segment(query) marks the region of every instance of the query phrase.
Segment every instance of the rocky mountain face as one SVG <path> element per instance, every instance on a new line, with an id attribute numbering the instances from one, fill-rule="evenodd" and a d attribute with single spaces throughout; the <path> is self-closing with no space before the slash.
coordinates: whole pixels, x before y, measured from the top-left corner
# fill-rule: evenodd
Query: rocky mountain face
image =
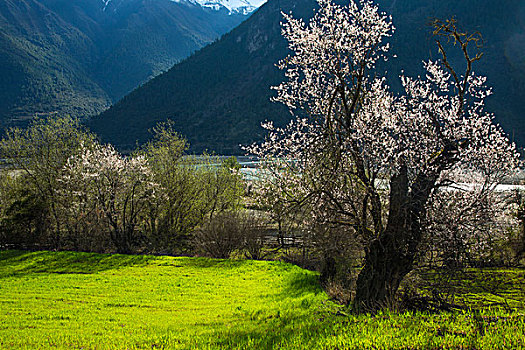
<path id="1" fill-rule="evenodd" d="M 140 84 L 161 73 L 190 54 L 213 41 L 236 26 L 248 17 L 248 10 L 238 12 L 222 7 L 217 9 L 204 6 L 192 0 L 181 0 L 177 2 L 169 0 L 0 0 L 0 126 L 23 124 L 27 120 L 40 113 L 66 113 L 80 117 L 98 114 Z M 248 5 L 255 7 L 245 0 Z"/>
<path id="2" fill-rule="evenodd" d="M 149 138 L 148 129 L 160 121 L 171 119 L 177 128 L 190 142 L 192 151 L 200 152 L 206 149 L 223 154 L 241 154 L 239 144 L 247 144 L 262 138 L 264 133 L 259 124 L 265 120 L 272 120 L 281 125 L 291 118 L 289 112 L 279 105 L 269 102 L 273 92 L 269 88 L 283 80 L 283 74 L 275 68 L 275 63 L 289 53 L 280 33 L 281 10 L 307 19 L 312 15 L 316 4 L 314 0 L 270 0 L 245 22 L 228 34 L 134 91 L 101 115 L 92 119 L 90 126 L 106 140 L 128 150 Z M 402 71 L 411 76 L 422 74 L 422 60 L 440 58 L 428 24 L 432 18 L 456 18 L 461 28 L 471 32 L 480 31 L 484 36 L 483 59 L 475 68 L 476 73 L 488 76 L 488 84 L 494 87 L 494 95 L 488 99 L 488 109 L 496 113 L 496 119 L 519 145 L 525 145 L 525 39 L 525 4 L 520 0 L 505 0 L 498 2 L 487 0 L 430 0 L 425 2 L 409 0 L 378 0 L 381 10 L 392 14 L 396 32 L 391 40 L 393 53 L 398 56 L 380 68 L 388 71 L 390 82 L 394 89 L 400 90 L 399 75 Z M 454 56 L 451 51 L 450 58 L 460 64 L 460 55 Z"/>

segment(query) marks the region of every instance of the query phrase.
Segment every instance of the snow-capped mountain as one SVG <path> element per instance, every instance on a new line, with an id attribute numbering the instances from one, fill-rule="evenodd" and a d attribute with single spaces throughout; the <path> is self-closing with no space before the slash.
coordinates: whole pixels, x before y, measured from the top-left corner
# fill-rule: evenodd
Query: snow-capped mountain
<path id="1" fill-rule="evenodd" d="M 198 5 L 202 7 L 212 9 L 217 11 L 224 10 L 228 11 L 229 14 L 234 15 L 232 14 L 248 15 L 264 4 L 268 0 L 171 0 L 172 2 Z M 127 0 L 100 0 L 102 3 L 102 8 L 104 12 L 111 5 L 115 11 L 116 9 Z"/>
<path id="2" fill-rule="evenodd" d="M 190 3 L 197 4 L 203 7 L 210 8 L 218 11 L 222 9 L 226 9 L 230 14 L 241 14 L 245 15 L 249 14 L 265 3 L 268 0 L 172 0 L 172 1 L 181 3 L 185 2 Z"/>

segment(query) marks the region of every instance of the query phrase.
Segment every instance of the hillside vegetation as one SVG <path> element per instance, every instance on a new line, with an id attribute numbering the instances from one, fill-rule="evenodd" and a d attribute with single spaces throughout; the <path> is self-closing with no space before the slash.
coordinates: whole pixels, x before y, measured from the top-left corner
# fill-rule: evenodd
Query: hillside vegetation
<path id="1" fill-rule="evenodd" d="M 0 256 L 0 348 L 123 349 L 153 348 L 186 349 L 386 349 L 437 349 L 441 348 L 498 349 L 516 349 L 525 347 L 525 316 L 523 312 L 523 270 L 501 270 L 494 274 L 500 282 L 511 276 L 513 283 L 501 283 L 496 292 L 504 297 L 521 298 L 516 305 L 522 305 L 504 311 L 497 308 L 476 312 L 469 310 L 450 313 L 380 313 L 376 315 L 347 315 L 335 304 L 329 301 L 318 285 L 316 274 L 291 265 L 278 262 L 92 254 L 87 253 L 3 251 Z M 487 303 L 489 295 L 480 288 L 462 291 L 467 304 L 476 297 Z M 474 278 L 464 284 L 483 283 Z"/>
<path id="2" fill-rule="evenodd" d="M 267 119 L 284 126 L 291 115 L 282 105 L 270 102 L 270 98 L 276 94 L 269 87 L 277 85 L 283 80 L 283 74 L 274 65 L 288 54 L 286 42 L 281 35 L 280 23 L 283 19 L 280 12 L 293 13 L 294 17 L 310 18 L 316 5 L 313 0 L 270 0 L 247 20 L 216 42 L 204 48 L 166 72 L 133 91 L 101 115 L 92 119 L 90 127 L 104 139 L 124 149 L 131 149 L 149 138 L 148 130 L 161 120 L 172 119 L 177 130 L 188 139 L 192 151 L 199 153 L 206 149 L 223 154 L 242 154 L 239 144 L 247 145 L 254 141 L 263 139 L 264 131 L 259 125 Z M 389 70 L 389 81 L 394 89 L 400 90 L 400 76 L 402 69 L 408 77 L 423 74 L 422 60 L 439 58 L 431 33 L 429 22 L 435 17 L 443 19 L 455 17 L 462 28 L 470 32 L 480 31 L 484 37 L 483 58 L 475 67 L 476 73 L 488 77 L 488 85 L 494 87 L 494 95 L 487 100 L 488 108 L 496 117 L 512 140 L 523 146 L 525 142 L 523 123 L 525 67 L 522 53 L 524 48 L 525 8 L 522 1 L 506 0 L 502 2 L 471 0 L 462 2 L 437 0 L 424 2 L 404 0 L 378 0 L 380 9 L 392 15 L 395 32 L 391 39 L 392 53 L 398 56 L 380 69 Z M 461 62 L 461 56 L 451 57 L 453 62 Z"/>
<path id="3" fill-rule="evenodd" d="M 168 0 L 150 1 L 132 0 L 105 2 L 98 0 L 76 1 L 54 0 L 1 0 L 0 6 L 0 126 L 23 125 L 36 114 L 57 112 L 79 117 L 85 117 L 98 114 L 140 84 L 168 69 L 174 64 L 233 28 L 247 17 L 243 15 L 228 15 L 227 11 L 216 11 L 193 4 L 176 3 Z"/>

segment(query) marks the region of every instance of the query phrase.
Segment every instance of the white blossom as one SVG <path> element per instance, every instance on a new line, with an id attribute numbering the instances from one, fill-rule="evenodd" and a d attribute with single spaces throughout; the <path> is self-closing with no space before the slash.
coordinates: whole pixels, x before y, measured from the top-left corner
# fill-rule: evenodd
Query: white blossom
<path id="1" fill-rule="evenodd" d="M 510 142 L 501 128 L 493 123 L 494 115 L 486 111 L 484 100 L 493 92 L 486 85 L 486 78 L 469 71 L 463 76 L 455 76 L 442 60 L 422 62 L 427 73 L 422 77 L 400 76 L 404 92 L 396 95 L 391 91 L 388 81 L 374 69 L 378 60 L 388 58 L 389 45 L 386 41 L 394 32 L 390 17 L 381 13 L 371 1 L 350 1 L 347 6 L 339 6 L 328 0 L 318 0 L 320 8 L 308 24 L 290 14 L 283 14 L 282 33 L 287 40 L 292 54 L 279 62 L 278 66 L 285 71 L 286 80 L 273 88 L 277 94 L 274 100 L 287 106 L 295 116 L 288 126 L 279 129 L 269 122 L 262 125 L 269 132 L 265 142 L 247 148 L 248 152 L 262 158 L 266 180 L 259 183 L 261 195 L 281 193 L 281 200 L 296 204 L 313 203 L 311 207 L 337 212 L 343 222 L 354 229 L 379 235 L 384 229 L 388 216 L 389 187 L 393 177 L 407 169 L 410 192 L 422 191 L 415 184 L 422 179 L 428 179 L 428 201 L 437 200 L 439 187 L 453 185 L 459 173 L 470 175 L 478 174 L 484 190 L 490 191 L 498 181 L 515 169 L 518 163 L 516 147 Z M 469 196 L 474 199 L 480 194 L 474 190 Z M 312 216 L 325 217 L 314 210 Z M 458 82 L 465 82 L 465 90 Z"/>

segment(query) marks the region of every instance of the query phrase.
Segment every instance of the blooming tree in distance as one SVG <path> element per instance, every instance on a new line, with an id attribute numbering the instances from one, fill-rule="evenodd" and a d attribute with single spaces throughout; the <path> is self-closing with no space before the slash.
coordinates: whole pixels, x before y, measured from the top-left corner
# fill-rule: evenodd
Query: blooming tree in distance
<path id="1" fill-rule="evenodd" d="M 79 155 L 70 157 L 64 169 L 64 173 L 60 180 L 63 184 L 64 191 L 68 192 L 73 199 L 69 209 L 76 214 L 89 208 L 99 211 L 108 227 L 111 240 L 119 253 L 131 253 L 137 241 L 137 231 L 141 216 L 145 214 L 149 201 L 154 197 L 158 186 L 144 156 L 139 156 L 126 158 L 119 154 L 112 146 L 95 143 L 90 147 L 83 145 Z"/>

